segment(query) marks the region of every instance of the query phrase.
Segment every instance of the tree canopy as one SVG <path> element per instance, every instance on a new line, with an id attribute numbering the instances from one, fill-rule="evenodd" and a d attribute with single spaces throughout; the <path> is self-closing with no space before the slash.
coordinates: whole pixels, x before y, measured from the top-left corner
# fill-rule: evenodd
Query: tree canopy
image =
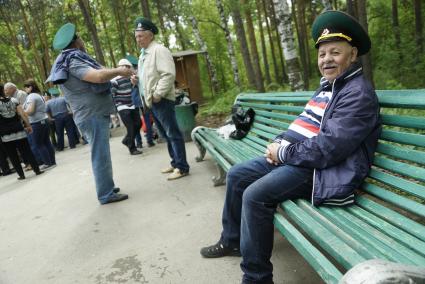
<path id="1" fill-rule="evenodd" d="M 316 64 L 316 51 L 311 35 L 311 26 L 314 18 L 324 10 L 331 8 L 345 11 L 356 17 L 368 29 L 372 42 L 372 51 L 361 61 L 377 89 L 425 88 L 425 74 L 424 21 L 423 16 L 425 8 L 421 0 L 377 0 L 373 1 L 357 0 L 335 1 L 297 0 L 123 0 L 0 0 L 0 82 L 11 81 L 19 85 L 30 76 L 43 83 L 58 52 L 51 49 L 53 38 L 58 28 L 68 21 L 76 24 L 78 33 L 85 41 L 89 53 L 107 67 L 116 66 L 118 60 L 129 54 L 138 56 L 139 52 L 134 39 L 134 20 L 139 16 L 144 16 L 156 23 L 160 31 L 157 39 L 173 51 L 192 49 L 206 51 L 205 60 L 200 60 L 202 81 L 205 91 L 219 94 L 230 89 L 265 91 L 278 89 L 311 90 L 318 86 L 319 75 Z"/>

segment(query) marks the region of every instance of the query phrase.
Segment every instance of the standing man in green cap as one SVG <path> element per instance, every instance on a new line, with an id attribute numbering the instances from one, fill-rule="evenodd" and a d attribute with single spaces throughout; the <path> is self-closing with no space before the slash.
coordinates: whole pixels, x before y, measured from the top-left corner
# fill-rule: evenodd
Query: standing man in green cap
<path id="1" fill-rule="evenodd" d="M 158 32 L 158 28 L 148 19 L 140 17 L 135 20 L 135 35 L 136 41 L 141 50 L 138 67 L 139 91 L 144 100 L 144 107 L 151 108 L 156 125 L 161 135 L 166 139 L 169 155 L 171 159 L 170 166 L 160 171 L 163 173 L 170 173 L 167 180 L 174 180 L 188 175 L 189 171 L 189 166 L 186 159 L 185 143 L 182 135 L 178 127 L 175 112 L 175 91 L 174 87 L 175 75 L 175 65 L 170 51 L 162 45 L 156 42 L 154 37 Z M 133 84 L 137 84 L 137 78 L 133 76 Z"/>
<path id="2" fill-rule="evenodd" d="M 53 48 L 61 51 L 54 64 L 47 82 L 52 82 L 59 85 L 61 90 L 70 106 L 74 115 L 75 122 L 91 146 L 91 159 L 98 201 L 102 204 L 121 201 L 127 199 L 129 195 L 118 193 L 120 189 L 114 186 L 109 140 L 109 117 L 114 108 L 111 93 L 110 80 L 117 76 L 129 77 L 135 73 L 130 69 L 123 67 L 109 69 L 102 66 L 86 53 L 84 41 L 77 35 L 75 25 L 68 22 L 58 30 L 53 41 Z"/>
<path id="3" fill-rule="evenodd" d="M 303 112 L 294 120 L 287 130 L 276 137 L 272 143 L 268 145 L 263 157 L 259 157 L 233 166 L 227 174 L 227 192 L 222 217 L 223 229 L 219 241 L 215 244 L 201 249 L 200 254 L 207 259 L 228 256 L 242 256 L 241 268 L 243 272 L 242 283 L 273 283 L 273 267 L 270 260 L 273 246 L 273 218 L 277 205 L 285 200 L 301 198 L 310 199 L 315 206 L 324 205 L 344 206 L 354 203 L 354 192 L 362 183 L 369 171 L 381 129 L 378 99 L 371 85 L 362 74 L 362 68 L 357 61 L 359 55 L 363 55 L 369 51 L 371 44 L 369 37 L 358 22 L 347 14 L 337 11 L 326 11 L 317 17 L 312 28 L 312 33 L 318 53 L 318 67 L 322 75 L 320 86 L 306 105 Z"/>

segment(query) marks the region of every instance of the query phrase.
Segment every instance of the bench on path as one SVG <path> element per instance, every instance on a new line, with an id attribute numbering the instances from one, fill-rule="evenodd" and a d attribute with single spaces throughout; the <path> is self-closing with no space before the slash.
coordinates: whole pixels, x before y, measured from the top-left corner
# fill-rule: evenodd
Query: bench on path
<path id="1" fill-rule="evenodd" d="M 344 207 L 312 206 L 309 201 L 303 200 L 286 201 L 282 203 L 274 218 L 275 227 L 298 251 L 327 283 L 337 283 L 344 273 L 355 265 L 370 259 L 382 259 L 395 262 L 425 267 L 425 89 L 417 90 L 377 91 L 380 104 L 383 129 L 371 171 L 366 181 L 356 193 L 355 205 Z M 203 161 L 206 151 L 213 157 L 218 169 L 218 175 L 212 179 L 215 185 L 225 184 L 225 176 L 231 165 L 262 155 L 266 146 L 291 123 L 302 110 L 313 92 L 281 92 L 256 94 L 243 93 L 238 96 L 235 102 L 245 108 L 253 108 L 256 114 L 253 125 L 247 136 L 241 140 L 225 139 L 218 135 L 216 129 L 201 127 L 194 128 L 192 138 L 200 152 L 197 161 Z"/>

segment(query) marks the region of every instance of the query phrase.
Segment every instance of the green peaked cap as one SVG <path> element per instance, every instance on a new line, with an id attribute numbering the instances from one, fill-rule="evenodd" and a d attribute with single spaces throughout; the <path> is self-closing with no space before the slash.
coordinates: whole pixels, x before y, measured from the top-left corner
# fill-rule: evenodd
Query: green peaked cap
<path id="1" fill-rule="evenodd" d="M 138 58 L 132 55 L 127 55 L 126 58 L 133 66 L 137 66 L 138 64 Z"/>
<path id="2" fill-rule="evenodd" d="M 70 23 L 68 23 L 64 25 L 56 32 L 53 42 L 53 48 L 56 50 L 61 50 L 67 47 L 72 41 L 76 32 L 76 28 L 74 24 Z"/>
<path id="3" fill-rule="evenodd" d="M 371 41 L 367 33 L 355 18 L 343 12 L 334 10 L 329 10 L 320 14 L 315 20 L 312 26 L 312 37 L 316 44 L 316 48 L 318 48 L 320 43 L 324 42 L 345 40 L 353 46 L 357 47 L 359 56 L 367 53 L 371 47 Z"/>
<path id="4" fill-rule="evenodd" d="M 141 17 L 137 17 L 135 21 L 135 31 L 145 30 L 149 30 L 154 34 L 158 34 L 158 29 L 154 23 L 150 20 L 146 18 Z"/>

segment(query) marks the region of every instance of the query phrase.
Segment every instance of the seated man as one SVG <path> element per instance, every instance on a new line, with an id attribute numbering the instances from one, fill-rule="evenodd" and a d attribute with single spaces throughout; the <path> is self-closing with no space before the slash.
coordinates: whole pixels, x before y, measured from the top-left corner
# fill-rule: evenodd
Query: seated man
<path id="1" fill-rule="evenodd" d="M 318 67 L 323 77 L 319 88 L 307 104 L 304 110 L 285 132 L 277 136 L 273 143 L 268 145 L 264 156 L 236 165 L 229 170 L 227 177 L 227 190 L 222 219 L 223 231 L 217 244 L 201 249 L 201 255 L 207 258 L 242 255 L 241 268 L 243 272 L 243 283 L 273 283 L 271 256 L 273 244 L 273 218 L 277 205 L 285 200 L 300 198 L 311 199 L 312 204 L 345 205 L 354 203 L 354 190 L 358 188 L 368 174 L 381 129 L 378 100 L 371 85 L 362 74 L 362 68 L 357 62 L 357 57 L 368 52 L 371 45 L 369 37 L 357 21 L 347 14 L 337 11 L 326 11 L 315 20 L 312 29 L 312 35 L 318 49 Z"/>

